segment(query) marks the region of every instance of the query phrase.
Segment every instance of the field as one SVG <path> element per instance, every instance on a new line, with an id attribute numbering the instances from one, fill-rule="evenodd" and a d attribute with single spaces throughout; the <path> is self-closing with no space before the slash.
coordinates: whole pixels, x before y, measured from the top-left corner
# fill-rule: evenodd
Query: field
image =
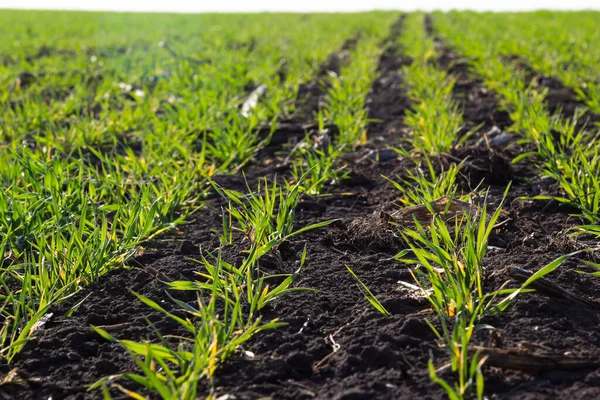
<path id="1" fill-rule="evenodd" d="M 477 13 L 471 12 L 324 14 L 186 15 L 8 11 L 0 11 L 0 351 L 0 399 L 260 399 L 590 399 L 600 397 L 600 190 L 600 37 L 598 12 Z"/>

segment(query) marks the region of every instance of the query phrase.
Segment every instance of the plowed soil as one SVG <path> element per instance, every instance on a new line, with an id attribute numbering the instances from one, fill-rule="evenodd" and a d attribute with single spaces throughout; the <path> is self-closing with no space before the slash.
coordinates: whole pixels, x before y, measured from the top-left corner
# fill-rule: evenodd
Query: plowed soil
<path id="1" fill-rule="evenodd" d="M 263 267 L 273 273 L 292 273 L 296 268 L 305 245 L 309 256 L 296 285 L 317 290 L 297 292 L 282 297 L 264 312 L 264 320 L 278 317 L 289 325 L 255 336 L 244 349 L 253 352 L 254 358 L 240 357 L 231 359 L 217 371 L 216 393 L 238 399 L 269 397 L 276 399 L 443 399 L 442 389 L 428 380 L 427 363 L 433 351 L 436 367 L 446 363 L 424 318 L 436 319 L 426 300 L 397 282 L 413 282 L 407 267 L 390 258 L 404 247 L 377 211 L 394 209 L 397 192 L 382 175 L 394 178 L 415 167 L 412 161 L 399 158 L 387 146 L 399 146 L 407 131 L 402 119 L 411 106 L 399 69 L 410 61 L 389 39 L 379 64 L 379 75 L 367 99 L 370 117 L 379 120 L 368 125 L 368 143 L 356 152 L 361 155 L 380 154 L 346 160 L 351 178 L 328 188 L 329 197 L 303 199 L 297 211 L 297 226 L 325 220 L 337 220 L 325 228 L 298 236 L 281 252 L 282 264 L 265 260 Z M 35 339 L 26 346 L 12 365 L 0 365 L 2 375 L 16 367 L 22 382 L 0 385 L 1 399 L 70 399 L 101 398 L 101 392 L 86 392 L 87 386 L 102 376 L 136 370 L 136 366 L 120 346 L 103 340 L 90 329 L 91 324 L 103 326 L 118 338 L 136 340 L 155 338 L 144 318 L 148 318 L 163 335 L 180 333 L 176 324 L 137 301 L 130 289 L 158 301 L 165 299 L 163 280 L 192 279 L 200 266 L 189 259 L 217 248 L 223 201 L 215 194 L 180 232 L 146 244 L 144 253 L 129 262 L 130 268 L 113 272 L 68 301 L 52 309 L 52 316 Z M 510 165 L 510 159 L 522 151 L 513 138 L 499 144 L 492 140 L 512 124 L 507 113 L 499 108 L 494 94 L 468 72 L 466 61 L 438 42 L 442 54 L 438 64 L 458 77 L 454 95 L 464 108 L 464 119 L 469 127 L 484 125 L 463 147 L 435 161 L 441 165 L 467 158 L 461 184 L 466 191 L 483 181 L 492 204 L 498 204 L 509 181 L 513 183 L 504 207 L 509 220 L 493 235 L 485 265 L 487 287 L 497 288 L 511 280 L 510 266 L 536 271 L 557 257 L 585 246 L 565 232 L 581 222 L 556 204 L 524 201 L 518 197 L 542 193 L 558 194 L 558 187 L 538 177 L 530 164 Z M 479 332 L 474 344 L 527 354 L 600 360 L 600 279 L 575 272 L 583 267 L 581 261 L 573 257 L 547 278 L 563 288 L 591 300 L 590 308 L 564 298 L 535 293 L 522 294 L 505 313 L 483 320 L 495 329 Z M 524 371 L 489 366 L 485 368 L 487 396 L 492 399 L 600 399 L 600 367 L 566 368 L 548 363 L 546 370 Z M 250 185 L 262 176 L 286 175 L 290 168 L 284 162 L 290 131 L 302 124 L 312 126 L 323 88 L 313 81 L 305 84 L 302 112 L 291 121 L 284 121 L 271 146 L 262 152 L 262 160 L 245 171 Z M 390 311 L 390 316 L 380 315 L 369 306 L 344 266 L 349 265 Z M 242 176 L 222 176 L 217 181 L 227 188 L 246 190 Z M 224 249 L 224 257 L 232 262 L 241 257 L 240 248 L 233 246 Z M 402 32 L 401 20 L 391 29 L 390 40 Z M 63 315 L 81 301 L 70 318 Z M 490 145 L 481 139 L 488 132 Z M 193 302 L 179 293 L 173 295 Z M 114 391 L 115 399 L 124 396 Z M 169 302 L 160 303 L 169 310 Z"/>

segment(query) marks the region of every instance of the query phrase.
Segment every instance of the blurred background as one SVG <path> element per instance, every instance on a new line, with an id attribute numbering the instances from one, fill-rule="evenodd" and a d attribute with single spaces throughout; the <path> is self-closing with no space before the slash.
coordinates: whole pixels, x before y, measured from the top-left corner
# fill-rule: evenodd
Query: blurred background
<path id="1" fill-rule="evenodd" d="M 571 10 L 590 9 L 600 9 L 600 0 L 508 0 L 491 2 L 479 0 L 455 0 L 451 1 L 435 0 L 405 1 L 379 0 L 303 0 L 299 1 L 263 0 L 244 1 L 238 0 L 221 0 L 217 1 L 199 0 L 164 0 L 160 1 L 144 0 L 28 0 L 0 0 L 0 8 L 94 10 L 171 12 L 208 12 L 212 11 L 231 12 L 290 11 L 323 11 L 327 12 L 342 11 L 358 11 L 378 9 L 418 10 L 439 10 L 462 9 L 500 11 L 520 11 L 542 9 Z"/>

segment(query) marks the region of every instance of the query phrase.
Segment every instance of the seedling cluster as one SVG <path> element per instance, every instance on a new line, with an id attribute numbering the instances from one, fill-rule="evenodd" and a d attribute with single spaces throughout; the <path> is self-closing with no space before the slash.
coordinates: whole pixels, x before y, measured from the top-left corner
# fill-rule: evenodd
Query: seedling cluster
<path id="1" fill-rule="evenodd" d="M 121 331 L 108 324 L 85 323 L 89 337 L 131 357 L 130 369 L 108 374 L 94 371 L 94 380 L 76 384 L 96 396 L 170 399 L 229 398 L 219 371 L 244 360 L 259 364 L 295 351 L 289 358 L 309 365 L 303 371 L 288 365 L 275 380 L 300 387 L 304 395 L 332 394 L 321 384 L 335 374 L 371 373 L 381 366 L 360 332 L 358 357 L 354 341 L 335 338 L 368 319 L 368 330 L 378 326 L 378 318 L 420 318 L 433 334 L 418 374 L 425 374 L 449 399 L 485 398 L 486 366 L 531 368 L 532 363 L 503 362 L 501 350 L 484 345 L 477 333 L 502 330 L 487 322 L 502 320 L 513 305 L 536 291 L 594 307 L 595 302 L 549 283 L 554 271 L 566 264 L 586 280 L 598 275 L 597 242 L 600 237 L 600 158 L 598 147 L 600 95 L 597 70 L 600 55 L 597 13 L 422 13 L 374 12 L 358 14 L 156 15 L 2 11 L 0 21 L 7 39 L 0 43 L 0 349 L 3 375 L 0 390 L 20 390 L 19 371 L 28 368 L 25 355 L 44 338 L 55 334 L 57 312 L 64 321 L 79 321 L 88 297 L 101 292 L 109 275 L 145 273 L 161 290 L 130 290 L 127 297 L 173 323 L 169 329 L 144 315 L 145 327 Z M 554 206 L 561 225 L 534 246 L 549 248 L 553 258 L 513 266 L 515 285 L 507 269 L 488 260 L 505 260 L 539 232 L 524 223 L 532 209 Z M 397 285 L 417 292 L 413 314 L 394 304 L 398 292 L 382 282 L 396 271 L 407 272 Z M 293 337 L 296 342 L 266 351 L 260 339 L 275 327 L 272 336 Z M 498 159 L 517 172 L 500 183 L 489 178 Z M 322 372 L 345 351 L 363 361 Z M 177 276 L 154 271 L 177 256 Z M 490 114 L 503 111 L 511 122 L 499 128 Z M 382 317 L 364 314 L 359 293 Z M 191 241 L 193 250 L 183 254 L 170 244 Z M 480 105 L 490 92 L 498 102 L 491 111 Z M 552 248 L 557 236 L 567 236 L 564 247 Z M 569 358 L 563 365 L 596 365 Z M 154 250 L 160 254 L 149 262 L 142 257 Z M 473 119 L 473 110 L 486 114 L 482 121 Z M 589 297 L 599 293 L 595 277 Z M 378 385 L 394 391 L 400 383 Z M 323 342 L 334 349 L 323 356 Z"/>

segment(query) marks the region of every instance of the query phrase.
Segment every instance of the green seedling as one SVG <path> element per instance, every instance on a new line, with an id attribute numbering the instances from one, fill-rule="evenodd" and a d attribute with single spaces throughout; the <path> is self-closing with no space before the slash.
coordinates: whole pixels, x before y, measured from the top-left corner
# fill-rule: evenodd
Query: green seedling
<path id="1" fill-rule="evenodd" d="M 556 162 L 558 168 L 554 169 L 548 168 L 544 169 L 544 173 L 553 178 L 558 182 L 565 193 L 567 197 L 560 197 L 538 196 L 532 198 L 537 199 L 553 199 L 573 206 L 581 210 L 581 217 L 592 223 L 597 223 L 600 218 L 600 159 L 597 147 L 594 147 L 590 150 L 577 149 L 570 155 L 565 157 L 561 160 Z"/>
<path id="2" fill-rule="evenodd" d="M 303 182 L 300 186 L 300 192 L 313 196 L 318 196 L 322 194 L 326 184 L 330 184 L 334 185 L 342 180 L 347 178 L 348 172 L 345 166 L 336 166 L 337 158 L 343 153 L 332 145 L 328 144 L 324 149 L 307 149 L 303 148 L 299 149 L 301 156 L 294 164 L 292 170 L 292 182 Z"/>
<path id="3" fill-rule="evenodd" d="M 443 197 L 457 198 L 463 201 L 469 200 L 465 197 L 456 197 L 457 188 L 456 179 L 459 173 L 462 164 L 451 164 L 447 170 L 442 170 L 438 175 L 429 158 L 425 155 L 425 161 L 427 169 L 425 173 L 419 166 L 414 174 L 411 170 L 407 170 L 408 179 L 401 179 L 397 182 L 385 177 L 384 178 L 391 182 L 394 187 L 401 192 L 400 204 L 404 207 L 414 206 L 432 202 Z"/>
<path id="4" fill-rule="evenodd" d="M 292 287 L 306 260 L 306 247 L 302 252 L 299 269 L 293 274 L 288 276 L 273 275 L 265 276 L 260 272 L 259 259 L 273 249 L 273 243 L 259 248 L 255 243 L 239 268 L 221 259 L 221 251 L 212 261 L 205 257 L 197 262 L 203 267 L 203 272 L 198 272 L 198 281 L 182 281 L 166 282 L 171 290 L 197 292 L 197 306 L 192 306 L 169 295 L 172 302 L 185 314 L 186 319 L 170 312 L 156 302 L 134 292 L 136 297 L 151 308 L 164 314 L 179 324 L 189 334 L 178 339 L 177 345 L 154 329 L 161 344 L 145 343 L 117 339 L 99 327 L 92 327 L 102 338 L 121 344 L 135 361 L 141 372 L 115 375 L 104 378 L 92 385 L 90 389 L 114 387 L 134 398 L 143 398 L 142 395 L 122 386 L 118 381 L 129 380 L 157 394 L 163 399 L 196 399 L 198 384 L 205 379 L 212 385 L 215 372 L 221 363 L 233 354 L 239 352 L 239 348 L 253 336 L 263 331 L 284 325 L 275 319 L 262 324 L 259 311 L 269 303 L 290 292 L 305 289 Z M 275 279 L 282 281 L 272 287 L 266 283 Z"/>
<path id="5" fill-rule="evenodd" d="M 234 221 L 239 225 L 235 228 L 244 233 L 251 243 L 263 246 L 272 243 L 279 243 L 301 233 L 328 225 L 333 221 L 324 221 L 294 230 L 294 219 L 297 205 L 300 199 L 302 185 L 311 171 L 307 171 L 302 175 L 297 183 L 284 189 L 275 182 L 269 184 L 266 179 L 259 183 L 257 191 L 253 192 L 249 188 L 249 194 L 245 195 L 239 192 L 223 188 L 213 183 L 213 187 L 225 198 L 231 202 L 227 210 L 229 214 L 228 220 L 224 219 L 224 228 L 227 232 L 222 236 L 223 240 L 228 240 L 232 237 L 230 233 L 233 228 L 231 225 L 227 225 L 227 221 Z"/>
<path id="6" fill-rule="evenodd" d="M 386 22 L 397 16 L 383 13 L 337 16 L 313 15 L 308 22 L 299 16 L 274 17 L 266 16 L 240 20 L 233 30 L 230 16 L 179 17 L 175 33 L 171 18 L 130 16 L 126 24 L 116 15 L 45 13 L 24 14 L 14 10 L 0 15 L 1 26 L 17 26 L 1 47 L 0 115 L 0 242 L 3 248 L 0 276 L 0 313 L 4 322 L 0 329 L 0 357 L 11 359 L 35 333 L 35 328 L 50 304 L 56 304 L 113 269 L 122 267 L 144 242 L 175 228 L 200 207 L 208 189 L 207 180 L 216 173 L 233 173 L 252 160 L 263 145 L 267 144 L 279 119 L 293 115 L 299 83 L 309 81 L 330 54 L 340 48 L 345 39 L 360 30 L 368 31 L 369 51 L 377 51 L 375 44 L 386 32 Z M 240 112 L 249 90 L 260 85 L 266 87 L 265 95 L 248 114 Z M 90 31 L 89 26 L 113 26 L 100 34 Z M 201 23 L 205 34 L 188 36 Z M 30 34 L 30 18 L 37 20 L 35 34 Z M 290 229 L 289 214 L 278 228 Z"/>
<path id="7" fill-rule="evenodd" d="M 372 306 L 376 310 L 382 314 L 386 315 L 390 314 L 388 310 L 384 307 L 370 290 L 360 279 L 348 265 L 346 267 L 348 271 L 356 281 L 359 288 L 363 294 L 365 298 Z"/>
<path id="8" fill-rule="evenodd" d="M 406 228 L 401 233 L 411 249 L 399 253 L 396 257 L 400 262 L 420 266 L 412 270 L 415 279 L 421 287 L 437 313 L 451 318 L 460 313 L 464 313 L 470 318 L 475 313 L 485 314 L 492 305 L 489 301 L 489 296 L 484 296 L 483 286 L 484 274 L 482 263 L 486 253 L 488 240 L 500 216 L 502 203 L 490 217 L 487 212 L 487 204 L 483 204 L 477 215 L 465 212 L 456 217 L 453 224 L 444 220 L 442 216 L 435 213 L 430 204 L 426 204 L 433 216 L 431 223 L 427 228 L 415 219 L 415 229 Z M 409 254 L 413 254 L 417 260 L 405 258 Z M 488 301 L 485 305 L 480 303 Z"/>

